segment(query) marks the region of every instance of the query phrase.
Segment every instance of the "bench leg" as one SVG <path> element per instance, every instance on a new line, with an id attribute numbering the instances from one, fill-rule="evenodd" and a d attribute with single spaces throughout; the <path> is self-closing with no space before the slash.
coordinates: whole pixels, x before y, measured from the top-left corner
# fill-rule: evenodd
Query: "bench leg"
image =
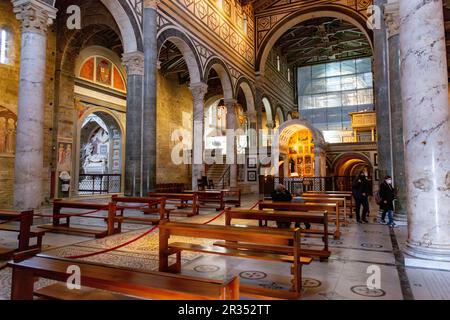
<path id="1" fill-rule="evenodd" d="M 33 300 L 34 281 L 33 272 L 29 270 L 26 270 L 17 268 L 13 268 L 12 277 L 11 300 Z"/>

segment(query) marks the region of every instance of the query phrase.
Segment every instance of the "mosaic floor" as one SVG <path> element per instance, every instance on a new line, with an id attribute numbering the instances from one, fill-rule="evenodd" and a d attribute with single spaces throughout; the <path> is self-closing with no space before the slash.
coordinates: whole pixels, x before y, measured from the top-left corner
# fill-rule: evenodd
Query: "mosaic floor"
<path id="1" fill-rule="evenodd" d="M 386 226 L 374 223 L 376 209 L 374 204 L 369 224 L 363 225 L 352 223 L 342 229 L 342 239 L 330 241 L 331 256 L 328 262 L 315 261 L 310 265 L 303 268 L 303 300 L 381 299 L 388 300 L 417 299 L 450 299 L 450 272 L 412 268 L 405 268 L 395 261 L 401 261 L 401 249 L 406 239 L 406 227 L 402 226 L 393 230 Z M 242 282 L 264 287 L 286 289 L 290 286 L 290 264 L 283 263 L 182 252 L 182 273 L 207 278 L 221 278 L 227 275 L 239 275 Z M 100 239 L 79 236 L 49 233 L 44 238 L 45 253 L 57 256 L 68 256 L 94 252 L 121 244 L 145 232 L 150 227 L 137 224 L 126 224 L 122 234 Z M 132 244 L 115 251 L 83 259 L 87 261 L 98 262 L 142 270 L 157 270 L 158 262 L 158 230 Z M 6 261 L 0 261 L 0 299 L 9 299 L 11 282 L 11 269 L 5 266 Z M 366 283 L 369 276 L 368 268 L 376 265 L 381 272 L 381 290 L 368 290 Z M 213 210 L 202 210 L 202 215 L 190 218 L 177 217 L 173 220 L 203 223 L 218 214 Z M 14 246 L 16 242 L 14 234 L 0 232 L 0 246 Z M 103 226 L 102 220 L 74 219 L 74 224 L 93 226 Z M 314 247 L 322 241 L 318 238 L 308 237 L 302 239 L 302 245 L 306 247 Z M 253 196 L 243 198 L 243 208 L 249 208 L 257 199 Z M 214 240 L 184 239 L 178 236 L 178 240 L 196 243 L 210 243 Z M 48 285 L 48 280 L 40 280 L 36 287 Z M 223 225 L 225 220 L 221 217 L 212 223 Z"/>

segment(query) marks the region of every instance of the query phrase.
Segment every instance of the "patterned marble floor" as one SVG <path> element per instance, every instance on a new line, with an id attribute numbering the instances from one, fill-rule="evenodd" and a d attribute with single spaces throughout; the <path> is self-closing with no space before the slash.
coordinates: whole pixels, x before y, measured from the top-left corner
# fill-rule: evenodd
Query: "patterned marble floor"
<path id="1" fill-rule="evenodd" d="M 396 261 L 401 261 L 397 247 L 402 248 L 406 240 L 406 227 L 400 227 L 392 231 L 389 227 L 374 223 L 376 208 L 372 203 L 371 224 L 358 225 L 354 222 L 343 228 L 341 240 L 330 241 L 331 256 L 328 262 L 313 261 L 311 265 L 303 267 L 303 300 L 334 300 L 357 299 L 390 300 L 415 299 L 450 299 L 450 272 L 409 268 L 405 268 Z M 268 288 L 288 288 L 290 284 L 290 275 L 289 264 L 194 253 L 182 253 L 182 273 L 207 278 L 220 278 L 231 275 L 239 275 L 241 281 Z M 102 239 L 94 239 L 87 237 L 49 233 L 44 238 L 45 253 L 58 256 L 68 256 L 94 252 L 128 241 L 148 230 L 149 226 L 134 224 L 126 224 L 122 234 Z M 88 261 L 98 262 L 143 270 L 156 270 L 158 263 L 158 230 L 132 244 L 112 252 L 82 259 Z M 6 261 L 0 261 L 0 299 L 9 299 L 11 282 L 11 269 L 5 266 Z M 369 276 L 368 267 L 377 266 L 381 272 L 381 290 L 368 290 L 366 283 Z M 178 217 L 174 220 L 202 223 L 218 214 L 213 210 L 202 210 L 201 215 L 190 218 Z M 0 232 L 0 246 L 14 246 L 16 242 L 14 234 Z M 306 247 L 316 247 L 322 240 L 312 237 L 302 238 L 302 245 Z M 104 222 L 86 219 L 74 219 L 75 224 L 94 226 L 100 226 Z M 257 199 L 255 195 L 243 197 L 243 208 L 250 208 Z M 210 243 L 214 241 L 189 238 L 185 239 L 174 239 L 199 243 Z M 223 225 L 225 220 L 221 217 L 212 223 Z M 40 280 L 36 286 L 48 285 L 48 281 Z M 245 222 L 236 221 L 237 225 Z"/>

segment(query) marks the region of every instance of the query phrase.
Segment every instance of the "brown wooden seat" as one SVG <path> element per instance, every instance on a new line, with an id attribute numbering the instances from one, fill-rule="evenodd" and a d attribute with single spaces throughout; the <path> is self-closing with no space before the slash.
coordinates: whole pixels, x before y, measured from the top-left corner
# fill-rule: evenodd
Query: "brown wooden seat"
<path id="1" fill-rule="evenodd" d="M 317 250 L 301 248 L 301 256 L 318 257 L 322 261 L 326 261 L 331 254 L 328 245 L 328 236 L 333 234 L 328 232 L 328 215 L 326 211 L 318 213 L 304 212 L 267 211 L 255 210 L 226 209 L 225 214 L 225 224 L 229 226 L 232 225 L 232 220 L 236 219 L 245 220 L 253 220 L 258 221 L 260 226 L 262 226 L 264 222 L 270 221 L 294 223 L 308 223 L 314 225 L 321 225 L 322 229 L 300 229 L 301 234 L 307 234 L 320 235 L 323 241 L 324 245 L 322 249 L 317 249 Z M 236 244 L 224 243 L 220 243 L 220 245 L 233 248 Z M 253 248 L 253 245 L 244 245 L 248 248 Z"/>
<path id="2" fill-rule="evenodd" d="M 13 270 L 11 296 L 11 300 L 33 300 L 34 281 L 39 277 L 64 282 L 72 275 L 66 271 L 70 265 L 77 265 L 81 270 L 81 286 L 104 290 L 145 299 L 189 300 L 198 299 L 226 300 L 239 299 L 239 279 L 235 277 L 223 280 L 206 279 L 160 272 L 141 271 L 118 267 L 42 255 L 38 255 L 27 260 L 19 262 L 9 262 L 8 264 Z M 60 287 L 51 287 L 46 290 L 38 290 L 37 293 L 50 296 L 54 299 L 68 299 L 67 292 Z"/>
<path id="3" fill-rule="evenodd" d="M 335 221 L 336 228 L 334 232 L 334 239 L 340 239 L 341 234 L 340 229 L 341 222 L 340 215 L 339 205 L 335 202 L 336 203 L 325 203 L 303 202 L 294 202 L 296 201 L 288 202 L 278 202 L 270 200 L 265 200 L 258 203 L 259 210 L 267 209 L 283 211 L 302 212 L 323 211 L 327 211 L 329 216 L 332 214 L 336 216 Z"/>
<path id="4" fill-rule="evenodd" d="M 41 251 L 42 247 L 42 239 L 46 232 L 44 229 L 32 226 L 34 211 L 29 211 L 19 212 L 7 210 L 0 210 L 0 216 L 7 221 L 13 220 L 18 222 L 21 224 L 8 224 L 4 223 L 0 224 L 0 231 L 13 232 L 18 233 L 18 237 L 19 243 L 17 248 L 13 249 L 0 247 L 0 259 L 8 259 L 15 254 L 18 254 L 23 257 L 31 256 Z M 36 244 L 32 245 L 29 241 L 33 238 L 36 238 Z"/>
<path id="5" fill-rule="evenodd" d="M 177 205 L 178 210 L 171 210 L 171 215 L 183 215 L 189 217 L 199 214 L 198 199 L 197 193 L 182 193 L 154 192 L 149 192 L 148 195 L 150 197 L 162 197 L 166 198 L 166 204 L 173 204 Z"/>
<path id="6" fill-rule="evenodd" d="M 65 209 L 77 209 L 105 211 L 108 212 L 108 216 L 112 215 L 116 210 L 114 203 L 99 203 L 87 202 L 67 201 L 59 199 L 55 199 L 53 205 L 53 213 L 52 224 L 42 225 L 38 226 L 50 232 L 58 233 L 73 234 L 90 235 L 96 238 L 101 238 L 106 236 L 112 234 L 112 230 L 109 230 L 109 223 L 107 228 L 89 227 L 73 227 L 70 225 L 71 215 L 63 216 L 66 214 L 60 210 Z M 81 218 L 93 218 L 103 220 L 105 217 L 87 215 L 85 216 L 77 216 Z M 66 221 L 62 223 L 60 219 L 65 219 Z"/>
<path id="7" fill-rule="evenodd" d="M 93 288 L 85 287 L 81 287 L 81 289 L 73 290 L 68 289 L 66 283 L 57 282 L 57 283 L 50 285 L 34 291 L 34 296 L 46 300 L 138 300 L 138 298 L 131 296 L 106 291 Z"/>
<path id="8" fill-rule="evenodd" d="M 263 229 L 256 227 L 248 227 L 244 228 L 231 226 L 203 225 L 188 223 L 178 223 L 162 221 L 160 225 L 159 270 L 177 273 L 181 272 L 181 251 L 190 251 L 252 259 L 285 262 L 293 264 L 293 285 L 291 291 L 266 289 L 241 283 L 241 292 L 254 297 L 272 297 L 286 299 L 297 299 L 301 292 L 301 270 L 303 265 L 312 263 L 312 258 L 301 255 L 300 231 L 298 228 L 293 230 Z M 229 242 L 254 244 L 255 248 L 236 247 L 232 248 L 218 245 L 203 245 L 180 242 L 169 243 L 170 236 L 180 236 L 210 239 L 219 239 Z M 176 262 L 169 266 L 169 259 L 170 255 L 176 255 Z"/>

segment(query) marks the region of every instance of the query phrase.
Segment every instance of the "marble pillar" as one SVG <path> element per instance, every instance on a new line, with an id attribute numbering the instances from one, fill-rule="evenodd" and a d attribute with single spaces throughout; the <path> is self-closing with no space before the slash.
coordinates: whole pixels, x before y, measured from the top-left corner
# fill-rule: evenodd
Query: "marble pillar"
<path id="1" fill-rule="evenodd" d="M 406 212 L 406 191 L 405 168 L 404 152 L 403 131 L 403 122 L 400 77 L 400 48 L 399 25 L 400 21 L 399 12 L 399 1 L 390 1 L 390 2 L 384 6 L 384 16 L 388 31 L 389 85 L 390 110 L 391 126 L 392 150 L 393 184 L 397 191 L 397 200 L 395 203 L 395 211 L 394 218 L 399 223 L 405 223 L 407 215 Z"/>
<path id="2" fill-rule="evenodd" d="M 142 163 L 142 141 L 143 97 L 144 54 L 141 51 L 123 54 L 123 62 L 127 70 L 127 106 L 126 129 L 125 164 L 125 188 L 124 193 L 128 196 L 144 196 L 141 193 L 142 187 L 141 183 Z"/>
<path id="3" fill-rule="evenodd" d="M 405 251 L 405 265 L 410 266 L 440 268 L 450 270 L 450 132 L 450 110 L 448 102 L 448 81 L 445 37 L 442 1 L 400 0 L 400 40 L 401 78 L 405 151 L 408 224 L 408 238 Z"/>
<path id="4" fill-rule="evenodd" d="M 232 99 L 226 99 L 224 102 L 227 109 L 227 157 L 226 155 L 227 163 L 230 167 L 230 188 L 237 188 L 237 178 L 238 173 L 236 145 L 236 130 L 237 126 L 236 113 L 236 100 Z"/>
<path id="5" fill-rule="evenodd" d="M 375 105 L 377 117 L 377 129 L 378 151 L 378 166 L 380 178 L 386 175 L 392 175 L 392 162 L 391 139 L 389 95 L 388 54 L 388 46 L 386 25 L 384 21 L 381 21 L 381 28 L 373 30 L 374 44 L 374 49 L 373 53 L 374 59 L 374 66 L 373 70 L 374 74 L 374 91 Z M 373 0 L 375 6 L 381 7 L 386 4 L 387 0 Z"/>
<path id="6" fill-rule="evenodd" d="M 143 25 L 144 53 L 144 97 L 142 117 L 143 124 L 142 128 L 142 195 L 146 195 L 150 191 L 154 190 L 156 183 L 156 116 L 156 95 L 157 87 L 156 83 L 157 69 L 157 60 L 158 56 L 157 47 L 157 8 L 159 1 L 155 0 L 144 0 Z"/>
<path id="7" fill-rule="evenodd" d="M 195 83 L 190 85 L 190 89 L 193 97 L 193 135 L 192 142 L 193 140 L 192 153 L 192 190 L 198 190 L 198 179 L 202 179 L 202 176 L 206 175 L 204 161 L 204 98 L 207 92 L 208 87 L 206 83 Z"/>
<path id="8" fill-rule="evenodd" d="M 19 86 L 15 163 L 14 202 L 15 209 L 19 210 L 38 209 L 41 205 L 42 189 L 44 125 L 45 82 L 47 38 L 47 29 L 56 17 L 57 9 L 41 1 L 31 0 L 13 0 L 15 17 L 22 22 Z"/>

